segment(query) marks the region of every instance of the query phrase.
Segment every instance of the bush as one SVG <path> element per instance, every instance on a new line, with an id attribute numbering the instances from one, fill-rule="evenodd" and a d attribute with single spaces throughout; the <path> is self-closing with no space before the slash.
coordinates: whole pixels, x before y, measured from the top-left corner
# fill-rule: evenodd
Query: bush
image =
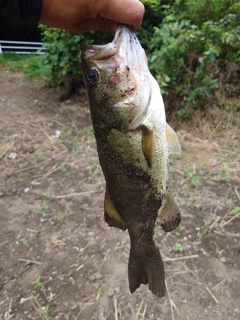
<path id="1" fill-rule="evenodd" d="M 110 37 L 106 34 L 100 32 L 92 31 L 84 33 L 77 34 L 73 33 L 63 30 L 41 26 L 42 33 L 44 45 L 47 49 L 47 53 L 45 56 L 45 63 L 50 66 L 50 79 L 48 84 L 53 87 L 55 87 L 59 85 L 62 78 L 69 75 L 77 74 L 81 74 L 80 57 L 80 43 L 94 43 L 99 41 L 99 44 L 108 42 Z"/>
<path id="2" fill-rule="evenodd" d="M 149 62 L 149 68 L 159 83 L 163 94 L 173 96 L 178 107 L 177 113 L 182 116 L 191 114 L 192 107 L 201 101 L 203 106 L 204 101 L 218 88 L 219 84 L 220 71 L 231 73 L 239 62 L 240 54 L 240 1 L 226 0 L 142 0 L 146 9 L 143 26 L 136 32 L 146 52 Z M 109 42 L 111 38 L 105 33 L 93 31 L 80 34 L 73 34 L 66 31 L 41 27 L 45 44 L 48 49 L 48 54 L 45 61 L 51 67 L 51 85 L 56 86 L 62 77 L 69 74 L 80 74 L 80 51 L 79 42 L 102 44 Z"/>
<path id="3" fill-rule="evenodd" d="M 159 83 L 163 93 L 167 94 L 171 93 L 176 95 L 177 99 L 181 101 L 181 108 L 177 111 L 179 115 L 186 115 L 190 113 L 193 105 L 200 101 L 204 101 L 212 92 L 218 88 L 219 80 L 219 63 L 224 61 L 223 65 L 225 70 L 231 70 L 236 63 L 239 63 L 240 53 L 240 29 L 238 20 L 240 17 L 236 4 L 229 6 L 230 0 L 207 0 L 199 2 L 191 0 L 187 1 L 176 0 L 172 6 L 165 6 L 165 16 L 161 24 L 154 27 L 154 33 L 149 42 L 148 46 L 151 52 L 149 55 L 149 67 Z M 205 20 L 209 18 L 213 20 Z"/>

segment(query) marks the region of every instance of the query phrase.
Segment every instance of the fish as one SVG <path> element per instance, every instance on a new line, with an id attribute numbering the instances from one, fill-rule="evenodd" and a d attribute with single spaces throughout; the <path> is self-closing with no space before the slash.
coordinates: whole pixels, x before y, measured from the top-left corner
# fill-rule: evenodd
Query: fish
<path id="1" fill-rule="evenodd" d="M 148 284 L 150 291 L 158 297 L 164 297 L 166 290 L 163 260 L 154 240 L 155 224 L 159 222 L 165 233 L 174 230 L 179 224 L 181 220 L 180 211 L 176 202 L 167 189 L 168 171 L 168 160 L 169 154 L 179 154 L 182 150 L 176 133 L 166 122 L 165 108 L 158 83 L 149 71 L 146 54 L 134 32 L 124 25 L 119 25 L 112 41 L 105 45 L 81 45 L 81 58 L 82 72 L 87 90 L 94 133 L 96 141 L 99 160 L 106 182 L 106 187 L 104 203 L 104 218 L 109 226 L 128 231 L 131 242 L 128 266 L 128 275 L 129 287 L 131 294 L 142 284 Z"/>

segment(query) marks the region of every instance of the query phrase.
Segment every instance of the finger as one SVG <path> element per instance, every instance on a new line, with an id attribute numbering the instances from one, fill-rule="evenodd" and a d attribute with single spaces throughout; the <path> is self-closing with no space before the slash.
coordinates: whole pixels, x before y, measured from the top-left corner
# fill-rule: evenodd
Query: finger
<path id="1" fill-rule="evenodd" d="M 107 32 L 114 36 L 116 30 L 118 25 L 117 23 L 111 20 L 106 19 L 99 16 L 99 17 L 88 19 L 83 19 L 82 21 L 78 21 L 74 23 L 70 24 L 72 25 L 68 27 L 68 31 L 80 33 L 78 32 L 84 32 L 92 30 L 102 30 Z"/>
<path id="2" fill-rule="evenodd" d="M 120 23 L 126 24 L 132 26 L 135 31 L 141 25 L 144 13 L 144 7 L 142 3 L 138 0 L 120 0 L 116 1 L 102 0 L 100 1 L 96 1 L 94 6 L 89 7 L 90 12 L 93 18 L 97 17 L 98 15 L 104 18 Z M 90 6 L 90 0 L 89 3 Z"/>

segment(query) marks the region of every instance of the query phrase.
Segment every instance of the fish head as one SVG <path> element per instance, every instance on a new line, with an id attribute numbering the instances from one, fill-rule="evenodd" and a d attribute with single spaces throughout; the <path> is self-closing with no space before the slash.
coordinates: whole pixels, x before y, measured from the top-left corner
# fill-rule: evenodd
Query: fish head
<path id="1" fill-rule="evenodd" d="M 149 103 L 151 96 L 151 75 L 149 71 L 146 55 L 140 43 L 135 34 L 124 25 L 120 25 L 117 30 L 114 38 L 112 42 L 105 45 L 82 45 L 82 70 L 88 93 L 90 103 L 92 118 L 96 115 L 101 118 L 114 120 L 113 117 L 118 117 L 119 111 L 121 115 L 121 123 L 127 122 L 130 129 L 135 129 L 140 123 L 148 111 Z"/>

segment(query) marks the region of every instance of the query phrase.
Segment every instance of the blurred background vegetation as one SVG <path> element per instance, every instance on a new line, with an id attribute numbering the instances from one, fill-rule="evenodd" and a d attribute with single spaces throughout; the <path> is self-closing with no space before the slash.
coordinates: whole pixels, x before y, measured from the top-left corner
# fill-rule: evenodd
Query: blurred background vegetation
<path id="1" fill-rule="evenodd" d="M 146 10 L 142 26 L 136 33 L 147 54 L 150 70 L 156 78 L 162 90 L 167 109 L 182 117 L 190 117 L 196 108 L 203 110 L 214 102 L 219 108 L 224 108 L 224 98 L 233 99 L 240 96 L 240 0 L 143 0 Z M 41 37 L 48 50 L 48 54 L 40 58 L 40 62 L 35 62 L 35 69 L 43 69 L 49 78 L 48 85 L 55 87 L 59 85 L 64 77 L 81 76 L 80 59 L 80 43 L 104 44 L 112 40 L 108 34 L 99 31 L 95 31 L 79 34 L 74 34 L 66 31 L 40 26 Z"/>

